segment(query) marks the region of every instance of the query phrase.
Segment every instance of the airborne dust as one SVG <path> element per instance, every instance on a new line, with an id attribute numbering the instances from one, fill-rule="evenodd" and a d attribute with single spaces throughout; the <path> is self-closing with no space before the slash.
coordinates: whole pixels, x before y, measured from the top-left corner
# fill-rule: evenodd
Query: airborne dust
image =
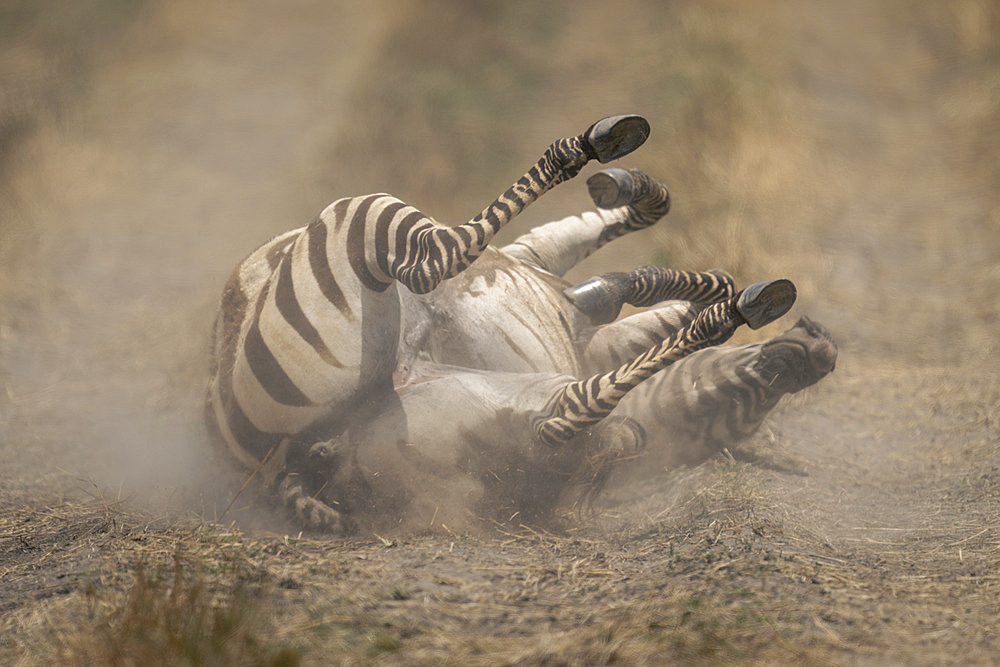
<path id="1" fill-rule="evenodd" d="M 725 657 L 796 660 L 995 661 L 1000 655 L 994 624 L 1000 609 L 1000 369 L 996 360 L 1000 305 L 1000 53 L 996 44 L 1000 15 L 993 2 L 840 4 L 742 3 L 470 3 L 247 3 L 90 0 L 49 9 L 16 0 L 0 10 L 0 425 L 2 525 L 0 554 L 0 656 L 29 655 L 37 662 L 53 627 L 87 634 L 72 612 L 90 585 L 109 608 L 129 580 L 103 573 L 102 562 L 134 566 L 132 553 L 115 541 L 86 542 L 109 530 L 71 516 L 78 501 L 115 506 L 115 525 L 156 523 L 165 536 L 193 516 L 216 519 L 243 478 L 211 462 L 200 420 L 211 323 L 224 280 L 241 257 L 272 235 L 306 222 L 339 195 L 389 191 L 444 221 L 467 220 L 528 165 L 548 141 L 612 113 L 641 112 L 654 130 L 645 146 L 624 162 L 662 178 L 672 190 L 674 210 L 653 230 L 617 241 L 570 274 L 570 280 L 653 261 L 690 269 L 727 268 L 743 284 L 779 274 L 796 280 L 800 299 L 783 326 L 805 313 L 828 326 L 841 348 L 836 373 L 784 403 L 747 446 L 758 464 L 727 461 L 670 473 L 640 488 L 612 489 L 594 517 L 574 517 L 573 547 L 554 537 L 420 537 L 389 550 L 376 540 L 340 547 L 299 545 L 319 574 L 290 557 L 259 565 L 310 589 L 336 586 L 322 570 L 335 561 L 373 621 L 360 655 L 595 661 L 613 644 L 625 659 L 648 660 L 670 613 L 621 610 L 692 595 L 729 620 L 709 632 L 678 623 L 666 645 L 691 660 Z M 589 206 L 582 181 L 563 185 L 534 205 L 501 239 Z M 742 594 L 781 641 L 756 644 L 731 613 Z M 295 531 L 241 501 L 226 517 L 246 530 Z M 308 657 L 325 641 L 299 631 L 298 618 L 277 633 Z M 465 555 L 424 577 L 418 568 L 456 549 Z M 618 644 L 578 629 L 591 623 L 615 625 Z M 52 542 L 33 545 L 33 521 L 51 522 Z M 326 624 L 340 617 L 309 598 Z M 419 590 L 429 616 L 408 605 Z M 532 576 L 563 557 L 558 574 Z M 478 654 L 464 633 L 486 636 Z M 433 638 L 458 629 L 456 644 Z"/>

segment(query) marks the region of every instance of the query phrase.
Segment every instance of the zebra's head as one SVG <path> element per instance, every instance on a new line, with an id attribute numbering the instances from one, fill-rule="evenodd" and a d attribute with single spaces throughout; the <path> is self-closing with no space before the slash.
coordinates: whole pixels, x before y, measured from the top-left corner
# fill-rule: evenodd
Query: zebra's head
<path id="1" fill-rule="evenodd" d="M 763 376 L 771 381 L 771 387 L 783 394 L 794 393 L 814 384 L 834 370 L 837 358 L 838 350 L 828 330 L 818 323 L 806 317 L 802 317 L 791 329 L 763 344 L 756 367 Z"/>

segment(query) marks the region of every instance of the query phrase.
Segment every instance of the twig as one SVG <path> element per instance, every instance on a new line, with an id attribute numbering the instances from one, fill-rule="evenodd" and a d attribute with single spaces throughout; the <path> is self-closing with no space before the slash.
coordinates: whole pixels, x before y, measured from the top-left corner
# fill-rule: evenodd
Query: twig
<path id="1" fill-rule="evenodd" d="M 961 540 L 948 544 L 948 546 L 958 546 L 978 537 L 991 530 L 998 528 L 998 526 L 988 526 L 979 532 L 971 536 Z"/>
<path id="2" fill-rule="evenodd" d="M 220 522 L 250 482 L 263 467 L 269 459 L 276 447 L 272 446 L 264 457 L 243 484 L 231 500 L 217 520 L 217 522 Z"/>

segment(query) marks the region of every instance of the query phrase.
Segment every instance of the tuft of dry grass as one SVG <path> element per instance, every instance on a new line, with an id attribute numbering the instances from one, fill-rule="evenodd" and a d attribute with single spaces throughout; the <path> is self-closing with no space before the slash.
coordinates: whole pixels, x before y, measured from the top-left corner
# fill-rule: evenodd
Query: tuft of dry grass
<path id="1" fill-rule="evenodd" d="M 70 643 L 61 649 L 61 659 L 70 664 L 93 665 L 253 664 L 284 667 L 300 664 L 301 655 L 297 649 L 272 640 L 273 631 L 259 585 L 240 577 L 231 585 L 217 591 L 200 573 L 202 563 L 188 557 L 178 548 L 172 568 L 150 567 L 141 561 L 132 567 L 135 581 L 126 593 L 117 595 L 100 594 L 92 584 L 84 588 L 93 632 L 75 635 Z"/>

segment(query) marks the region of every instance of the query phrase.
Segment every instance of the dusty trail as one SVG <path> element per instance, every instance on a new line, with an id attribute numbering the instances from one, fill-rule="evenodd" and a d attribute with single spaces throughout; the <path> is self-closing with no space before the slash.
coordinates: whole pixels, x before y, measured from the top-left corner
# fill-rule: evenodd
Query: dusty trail
<path id="1" fill-rule="evenodd" d="M 1000 241 L 987 221 L 996 214 L 996 201 L 972 195 L 981 187 L 956 167 L 969 157 L 958 150 L 966 130 L 955 116 L 942 113 L 944 102 L 935 95 L 951 64 L 929 58 L 905 23 L 863 4 L 791 13 L 789 33 L 800 37 L 793 51 L 804 56 L 796 64 L 801 85 L 796 90 L 823 155 L 830 191 L 827 203 L 838 221 L 825 240 L 832 268 L 821 316 L 841 333 L 842 355 L 838 372 L 826 388 L 838 414 L 824 425 L 811 424 L 804 415 L 785 434 L 794 451 L 810 459 L 810 486 L 831 501 L 824 528 L 844 540 L 859 540 L 851 531 L 876 531 L 871 537 L 923 541 L 927 531 L 951 531 L 956 539 L 998 512 L 994 501 L 974 510 L 949 503 L 941 491 L 961 477 L 994 476 L 998 453 L 987 448 L 999 438 L 995 416 L 1000 370 L 995 362 L 996 301 L 977 298 L 995 283 Z M 980 453 L 962 460 L 961 451 Z"/>
<path id="2" fill-rule="evenodd" d="M 309 661 L 342 654 L 347 662 L 577 663 L 738 660 L 873 663 L 995 662 L 1000 656 L 1000 369 L 996 361 L 1000 301 L 1000 204 L 989 154 L 999 122 L 995 101 L 978 97 L 997 72 L 978 73 L 969 53 L 981 53 L 995 36 L 972 1 L 957 20 L 905 3 L 768 3 L 751 17 L 722 2 L 705 11 L 690 3 L 657 13 L 640 1 L 628 19 L 654 12 L 653 23 L 622 23 L 615 40 L 586 42 L 618 17 L 618 10 L 573 4 L 563 31 L 529 3 L 482 16 L 442 0 L 423 24 L 404 22 L 426 12 L 320 3 L 313 7 L 183 1 L 149 5 L 95 57 L 84 85 L 16 144 L 0 175 L 3 226 L 0 340 L 0 661 L 69 655 L 87 663 L 86 638 L 103 636 L 97 619 L 122 609 L 138 563 L 180 563 L 208 582 L 210 608 L 226 608 L 249 581 L 267 621 L 247 620 L 259 637 L 296 647 Z M 790 128 L 751 123 L 774 107 L 752 108 L 744 120 L 768 140 L 735 149 L 681 136 L 654 137 L 639 165 L 683 184 L 671 226 L 595 259 L 586 270 L 618 269 L 673 233 L 704 228 L 706 240 L 687 248 L 696 259 L 721 246 L 740 271 L 788 270 L 804 287 L 800 310 L 829 325 L 842 349 L 837 371 L 819 386 L 785 402 L 748 446 L 752 464 L 721 460 L 609 492 L 594 516 L 567 515 L 564 533 L 510 526 L 485 535 L 407 534 L 345 541 L 287 537 L 288 525 L 268 520 L 263 531 L 238 507 L 243 532 L 190 520 L 193 510 L 211 519 L 239 484 L 205 462 L 199 415 L 207 334 L 219 288 L 237 258 L 269 235 L 307 220 L 358 175 L 335 153 L 357 137 L 380 140 L 361 173 L 384 172 L 431 200 L 452 196 L 466 169 L 473 191 L 554 127 L 626 105 L 684 129 L 670 114 L 687 108 L 661 90 L 705 105 L 694 126 L 708 137 L 728 129 L 711 105 L 728 90 L 698 70 L 660 82 L 629 63 L 635 81 L 609 81 L 601 73 L 624 48 L 629 58 L 665 70 L 738 53 L 741 79 L 782 82 L 773 92 Z M 773 170 L 776 192 L 739 191 L 767 150 L 800 140 Z M 722 197 L 747 197 L 718 216 L 748 219 L 724 227 L 704 192 L 685 209 L 684 189 L 713 177 Z M 711 43 L 689 61 L 662 58 L 647 30 Z M 511 146 L 462 144 L 498 118 L 523 123 Z M 445 53 L 446 69 L 392 61 L 386 53 L 424 45 Z M 404 86 L 435 112 L 425 120 L 378 89 L 379 76 Z M 463 52 L 474 81 L 448 79 L 450 37 Z M 409 182 L 400 166 L 414 145 L 434 153 Z M 794 218 L 768 220 L 790 249 L 757 246 L 773 231 L 753 224 L 777 210 Z M 441 208 L 476 212 L 479 195 L 464 190 Z M 145 492 L 131 505 L 112 499 L 119 486 Z M 539 206 L 561 211 L 571 191 Z M 451 111 L 473 126 L 446 126 Z M 474 47 L 489 45 L 477 70 Z M 482 165 L 483 145 L 499 156 Z"/>

